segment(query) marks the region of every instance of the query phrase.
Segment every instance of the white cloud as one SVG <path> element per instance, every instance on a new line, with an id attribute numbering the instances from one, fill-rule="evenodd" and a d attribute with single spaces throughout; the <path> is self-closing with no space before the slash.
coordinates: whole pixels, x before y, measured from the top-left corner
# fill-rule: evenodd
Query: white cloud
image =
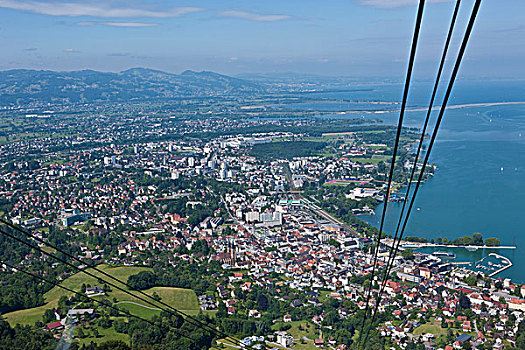
<path id="1" fill-rule="evenodd" d="M 73 17 L 84 16 L 106 18 L 120 18 L 141 17 L 166 18 L 179 17 L 191 13 L 203 11 L 205 9 L 198 7 L 177 7 L 164 11 L 153 11 L 135 8 L 119 8 L 107 6 L 100 4 L 93 4 L 82 2 L 55 2 L 4 0 L 0 0 L 0 8 L 5 8 L 53 16 L 64 16 Z"/>
<path id="2" fill-rule="evenodd" d="M 136 27 L 134 28 L 143 27 L 150 27 L 159 25 L 156 23 L 134 22 L 100 22 L 90 21 L 86 21 L 84 22 L 80 22 L 76 23 L 77 25 L 84 26 L 93 26 L 100 25 L 116 27 Z"/>
<path id="3" fill-rule="evenodd" d="M 103 25 L 117 27 L 149 27 L 156 26 L 159 24 L 154 23 L 134 22 L 104 22 Z"/>
<path id="4" fill-rule="evenodd" d="M 378 8 L 392 8 L 411 5 L 415 5 L 420 1 L 416 0 L 360 0 L 359 2 L 361 5 L 370 6 Z M 431 3 L 435 3 L 450 2 L 455 0 L 428 0 L 427 2 Z"/>
<path id="5" fill-rule="evenodd" d="M 269 22 L 274 21 L 280 21 L 292 19 L 292 17 L 288 15 L 280 14 L 268 14 L 268 15 L 236 10 L 228 10 L 226 11 L 222 11 L 217 14 L 218 16 L 223 17 L 235 18 L 248 20 L 255 21 Z"/>

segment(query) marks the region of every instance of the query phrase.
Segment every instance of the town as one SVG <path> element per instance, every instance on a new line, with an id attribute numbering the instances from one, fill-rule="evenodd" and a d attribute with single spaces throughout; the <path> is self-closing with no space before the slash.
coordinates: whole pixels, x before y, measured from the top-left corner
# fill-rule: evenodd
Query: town
<path id="1" fill-rule="evenodd" d="M 379 296 L 390 247 L 385 244 L 380 247 L 376 278 L 370 281 L 378 229 L 360 220 L 359 215 L 370 215 L 385 198 L 385 183 L 391 152 L 389 144 L 394 128 L 374 121 L 310 118 L 272 118 L 264 107 L 244 108 L 224 103 L 213 112 L 228 111 L 237 117 L 189 118 L 187 110 L 178 114 L 161 108 L 129 105 L 81 112 L 82 117 L 67 112 L 5 111 L 4 129 L 11 128 L 0 147 L 0 213 L 11 222 L 34 233 L 37 237 L 69 250 L 90 265 L 96 265 L 159 299 L 207 320 L 225 332 L 241 339 L 241 346 L 262 349 L 265 345 L 279 349 L 357 349 L 365 309 L 367 286 L 372 286 L 371 306 L 378 304 L 378 317 L 371 330 L 367 348 L 417 349 L 519 349 L 525 342 L 525 285 L 474 271 L 436 255 L 420 253 L 407 247 L 400 252 Z M 134 313 L 151 318 L 160 314 L 162 308 L 148 307 L 97 280 L 60 265 L 49 256 L 21 246 L 6 245 L 5 262 L 28 271 L 41 271 L 87 296 L 83 299 L 26 281 L 33 288 L 31 301 L 13 292 L 15 270 L 1 263 L 0 288 L 2 317 L 12 325 L 35 326 L 58 340 L 72 333 L 72 347 L 117 339 L 128 343 L 133 331 L 126 321 Z M 395 172 L 393 201 L 405 200 L 399 191 L 407 183 L 418 135 L 413 130 L 405 128 L 401 154 Z M 114 314 L 92 302 L 98 298 L 116 305 L 122 312 Z M 212 348 L 235 348 L 228 339 L 209 340 Z M 434 164 L 425 176 L 432 177 L 437 168 Z M 248 109 L 248 119 L 238 116 Z M 147 341 L 135 336 L 133 342 Z"/>

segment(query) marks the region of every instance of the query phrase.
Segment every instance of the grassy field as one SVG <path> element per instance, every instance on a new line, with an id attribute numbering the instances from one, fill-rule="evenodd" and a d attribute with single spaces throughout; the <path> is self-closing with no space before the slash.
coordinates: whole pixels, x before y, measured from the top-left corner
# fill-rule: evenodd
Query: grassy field
<path id="1" fill-rule="evenodd" d="M 132 315 L 136 315 L 142 317 L 142 318 L 151 319 L 153 316 L 160 315 L 161 310 L 156 310 L 144 307 L 144 306 L 136 304 L 132 304 L 124 302 L 125 303 L 118 303 L 118 307 L 121 309 L 129 311 Z"/>
<path id="2" fill-rule="evenodd" d="M 424 334 L 429 333 L 433 334 L 437 336 L 442 335 L 446 335 L 446 329 L 441 328 L 441 322 L 440 322 L 433 320 L 432 321 L 422 325 L 413 330 L 413 334 L 416 335 L 420 335 Z"/>
<path id="3" fill-rule="evenodd" d="M 3 315 L 10 324 L 14 325 L 18 323 L 25 325 L 31 325 L 41 320 L 45 310 L 56 307 L 60 298 L 65 295 L 70 297 L 72 293 L 55 286 L 43 296 L 46 302 L 43 306 L 22 310 L 16 311 Z M 79 292 L 83 283 L 93 285 L 91 286 L 101 285 L 98 280 L 83 273 L 79 272 L 63 281 L 61 285 Z M 148 269 L 143 267 L 110 267 L 106 265 L 102 265 L 97 268 L 117 278 L 126 281 L 129 276 Z M 116 291 L 109 293 L 110 297 L 122 298 L 125 292 Z M 86 270 L 97 276 L 103 276 L 102 273 L 90 269 Z"/>
<path id="4" fill-rule="evenodd" d="M 4 316 L 9 323 L 13 325 L 18 323 L 26 325 L 40 321 L 45 310 L 58 306 L 58 301 L 63 295 L 71 296 L 72 293 L 58 287 L 54 287 L 44 295 L 46 304 L 42 306 L 24 310 L 21 310 L 5 314 Z M 89 284 L 93 286 L 102 284 L 97 279 L 80 272 L 63 281 L 61 285 L 79 292 L 82 284 Z M 121 280 L 126 281 L 129 276 L 145 270 L 151 270 L 144 267 L 110 267 L 106 265 L 99 265 L 99 269 Z M 115 297 L 119 300 L 129 300 L 133 298 L 128 296 L 123 292 L 113 288 L 112 292 L 107 295 L 111 298 Z M 97 276 L 103 276 L 102 273 L 90 269 L 86 270 Z M 114 283 L 121 287 L 125 286 Z"/>
<path id="5" fill-rule="evenodd" d="M 200 308 L 199 303 L 193 290 L 177 288 L 165 287 L 155 287 L 145 291 L 149 294 L 153 294 L 155 292 L 161 297 L 162 302 L 166 303 L 180 310 L 199 310 Z"/>
<path id="6" fill-rule="evenodd" d="M 381 155 L 374 155 L 373 158 L 354 157 L 350 158 L 353 161 L 363 164 L 377 164 L 382 161 L 384 162 L 389 161 L 390 161 L 391 158 L 387 156 Z"/>
<path id="7" fill-rule="evenodd" d="M 193 290 L 169 287 L 155 287 L 144 291 L 147 295 L 152 295 L 155 293 L 161 297 L 161 301 L 190 315 L 196 315 L 201 311 L 196 294 Z M 45 310 L 56 307 L 61 296 L 70 296 L 72 294 L 58 287 L 54 287 L 44 295 L 46 304 L 42 306 L 29 309 L 16 311 L 3 315 L 11 325 L 19 324 L 26 325 L 31 325 L 38 321 L 41 321 Z M 104 297 L 110 300 L 117 299 L 119 307 L 128 311 L 132 314 L 145 318 L 151 318 L 156 315 L 160 314 L 160 311 L 144 307 L 146 303 L 113 287 L 111 292 Z M 128 343 L 128 336 L 124 334 L 119 334 L 112 328 L 106 329 L 98 328 L 99 334 L 98 339 L 92 336 L 80 339 L 75 338 L 75 340 L 82 344 L 88 344 L 92 341 L 98 343 L 110 340 L 122 340 Z M 102 285 L 98 279 L 86 275 L 81 272 L 71 276 L 62 282 L 62 285 L 76 291 L 80 291 L 82 283 L 92 286 Z M 128 277 L 141 271 L 152 270 L 145 267 L 110 267 L 106 265 L 100 265 L 98 268 L 114 277 L 126 282 Z M 87 270 L 97 276 L 102 276 L 102 274 L 93 270 Z M 209 315 L 214 316 L 217 311 L 204 311 Z M 115 283 L 117 286 L 127 289 L 123 284 Z M 92 335 L 88 330 L 87 334 Z"/>
<path id="8" fill-rule="evenodd" d="M 89 335 L 83 338 L 78 338 L 76 329 L 74 334 L 75 334 L 74 342 L 78 342 L 81 345 L 85 344 L 87 345 L 92 342 L 98 344 L 103 342 L 115 340 L 119 340 L 129 344 L 129 337 L 127 334 L 117 333 L 113 327 L 106 329 L 100 328 L 97 328 L 99 333 L 99 337 L 95 338 L 89 330 L 84 332 L 84 334 Z"/>
<path id="9" fill-rule="evenodd" d="M 294 321 L 289 323 L 279 322 L 275 323 L 272 327 L 272 329 L 277 330 L 283 325 L 291 325 L 290 329 L 285 332 L 289 333 L 295 339 L 293 348 L 300 350 L 309 350 L 316 349 L 313 340 L 318 337 L 318 331 L 316 331 L 313 323 L 306 321 Z M 306 341 L 302 345 L 301 340 L 304 336 L 312 341 Z M 301 325 L 302 330 L 298 329 Z"/>
<path id="10" fill-rule="evenodd" d="M 154 292 L 161 297 L 161 301 L 185 313 L 192 315 L 198 314 L 201 309 L 194 291 L 193 290 L 169 287 L 153 287 L 153 288 L 143 291 L 149 295 L 153 295 Z M 119 301 L 119 307 L 130 311 L 132 314 L 146 318 L 150 318 L 161 313 L 159 312 L 161 311 L 152 309 L 150 305 L 145 305 L 145 303 L 137 299 L 127 295 L 117 298 Z M 130 301 L 134 302 L 138 304 L 126 303 Z M 210 314 L 215 314 L 215 312 L 207 311 Z"/>

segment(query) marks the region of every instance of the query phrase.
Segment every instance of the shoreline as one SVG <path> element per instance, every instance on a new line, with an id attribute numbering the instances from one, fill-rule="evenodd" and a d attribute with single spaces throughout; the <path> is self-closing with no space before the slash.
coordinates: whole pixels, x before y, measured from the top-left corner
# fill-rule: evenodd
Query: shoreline
<path id="1" fill-rule="evenodd" d="M 429 247 L 434 247 L 457 248 L 463 248 L 468 250 L 471 249 L 475 250 L 482 249 L 517 249 L 517 246 L 507 246 L 503 245 L 493 246 L 481 245 L 483 246 L 475 245 L 461 245 L 445 244 L 431 243 L 415 242 L 405 241 L 401 241 L 400 246 L 406 246 L 404 245 L 414 246 L 414 248 Z M 412 247 L 407 247 L 410 248 Z"/>

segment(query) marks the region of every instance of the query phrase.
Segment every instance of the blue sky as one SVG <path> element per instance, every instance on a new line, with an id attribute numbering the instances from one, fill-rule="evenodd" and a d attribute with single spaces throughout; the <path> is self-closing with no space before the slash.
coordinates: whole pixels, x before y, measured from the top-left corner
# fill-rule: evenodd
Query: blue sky
<path id="1" fill-rule="evenodd" d="M 160 0 L 52 0 L 0 0 L 0 41 L 3 48 L 0 57 L 0 70 L 19 68 L 62 70 L 93 69 L 107 71 L 118 71 L 133 67 L 147 67 L 178 73 L 186 69 L 215 71 L 228 74 L 255 72 L 269 73 L 292 72 L 328 75 L 387 77 L 399 77 L 404 75 L 416 9 L 417 0 L 239 0 L 235 1 L 205 0 L 168 1 Z M 484 0 L 462 70 L 463 76 L 500 78 L 525 77 L 525 25 L 524 19 L 525 0 Z M 428 76 L 434 72 L 455 2 L 446 0 L 429 0 L 426 7 L 416 70 L 419 77 Z M 459 28 L 464 28 L 473 0 L 463 0 Z M 456 49 L 459 40 L 454 40 Z"/>

